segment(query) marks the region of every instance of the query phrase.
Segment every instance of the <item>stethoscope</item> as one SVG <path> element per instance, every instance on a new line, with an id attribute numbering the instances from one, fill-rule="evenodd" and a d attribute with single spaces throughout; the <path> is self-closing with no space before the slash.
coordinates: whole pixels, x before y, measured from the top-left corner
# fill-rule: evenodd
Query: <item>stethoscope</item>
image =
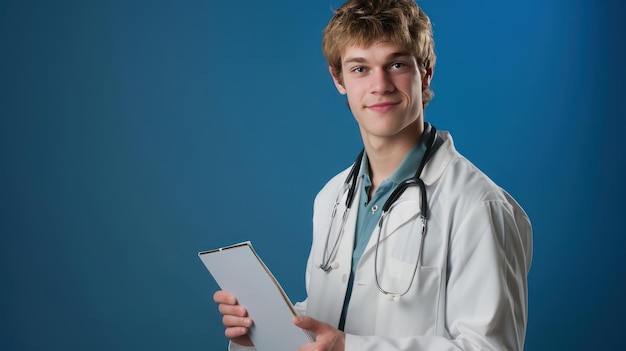
<path id="1" fill-rule="evenodd" d="M 428 204 L 425 184 L 420 177 L 423 169 L 429 160 L 433 150 L 437 141 L 437 132 L 435 127 L 426 122 L 423 136 L 427 137 L 426 148 L 422 160 L 414 176 L 403 181 L 396 187 L 383 206 L 381 216 L 378 222 L 378 233 L 375 250 L 374 263 L 375 282 L 378 290 L 390 299 L 398 301 L 400 297 L 408 293 L 413 283 L 418 267 L 420 263 L 427 226 L 428 212 Z M 405 191 L 410 186 L 418 186 L 421 194 L 421 211 L 420 215 L 421 225 L 421 230 L 420 247 L 411 280 L 406 289 L 398 293 L 389 291 L 382 288 L 379 282 L 378 271 L 378 254 L 381 235 L 383 228 L 383 224 L 394 204 Z M 327 272 L 338 267 L 338 263 L 333 261 L 337 254 L 339 243 L 343 235 L 344 229 L 354 198 L 356 192 L 358 175 L 364 153 L 363 149 L 357 157 L 336 199 L 331 216 L 331 221 L 327 233 L 322 262 L 318 267 Z M 335 219 L 338 206 L 345 194 L 347 190 L 346 202 L 345 203 L 346 207 L 342 216 L 339 232 L 329 252 L 329 243 L 333 225 Z"/>

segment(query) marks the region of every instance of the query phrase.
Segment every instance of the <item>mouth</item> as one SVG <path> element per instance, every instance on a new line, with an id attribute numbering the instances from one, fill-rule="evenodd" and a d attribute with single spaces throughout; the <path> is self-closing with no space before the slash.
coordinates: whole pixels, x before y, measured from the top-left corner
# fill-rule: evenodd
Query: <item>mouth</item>
<path id="1" fill-rule="evenodd" d="M 382 102 L 373 104 L 365 106 L 367 107 L 367 108 L 376 112 L 382 113 L 387 112 L 393 109 L 399 103 L 395 102 Z"/>

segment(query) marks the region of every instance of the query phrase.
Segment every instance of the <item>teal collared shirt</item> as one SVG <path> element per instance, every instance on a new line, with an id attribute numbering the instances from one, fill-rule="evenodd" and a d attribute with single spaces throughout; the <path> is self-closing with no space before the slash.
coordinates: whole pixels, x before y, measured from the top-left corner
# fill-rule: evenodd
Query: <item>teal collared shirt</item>
<path id="1" fill-rule="evenodd" d="M 360 259 L 380 218 L 383 206 L 396 187 L 403 181 L 414 176 L 417 169 L 421 162 L 426 150 L 425 142 L 421 141 L 410 150 L 400 165 L 389 178 L 382 181 L 371 199 L 369 197 L 369 192 L 372 185 L 370 177 L 369 161 L 366 153 L 364 153 L 358 177 L 362 179 L 361 183 L 356 226 L 351 272 L 349 280 L 339 325 L 340 330 L 344 329 L 348 306 L 350 301 L 356 269 Z"/>

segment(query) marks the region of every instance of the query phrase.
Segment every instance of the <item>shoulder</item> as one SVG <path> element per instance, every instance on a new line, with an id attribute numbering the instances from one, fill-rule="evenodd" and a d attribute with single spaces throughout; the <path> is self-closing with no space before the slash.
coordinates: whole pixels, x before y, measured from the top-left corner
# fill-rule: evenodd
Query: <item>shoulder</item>
<path id="1" fill-rule="evenodd" d="M 433 183 L 434 191 L 439 193 L 438 204 L 441 209 L 447 208 L 449 217 L 454 219 L 455 225 L 481 224 L 501 227 L 496 231 L 503 235 L 507 233 L 517 233 L 527 251 L 530 252 L 532 227 L 529 218 L 523 209 L 514 198 L 471 162 L 457 151 L 452 143 L 452 139 L 448 135 L 450 144 L 446 146 L 446 140 L 442 146 L 442 153 L 450 154 L 449 161 L 437 180 Z"/>
<path id="2" fill-rule="evenodd" d="M 461 197 L 473 202 L 496 201 L 500 200 L 507 202 L 512 199 L 507 193 L 488 176 L 469 160 L 455 149 L 453 140 L 448 132 L 444 131 L 441 134 L 442 143 L 434 155 L 428 182 L 444 191 L 457 197 Z"/>
<path id="3" fill-rule="evenodd" d="M 516 200 L 475 165 L 455 149 L 452 137 L 444 131 L 443 143 L 433 158 L 436 164 L 434 168 L 439 167 L 438 177 L 433 180 L 433 186 L 440 194 L 439 199 L 449 207 L 466 213 L 476 206 L 485 206 L 489 208 L 502 208 L 518 221 L 529 223 L 528 217 Z M 435 161 L 439 152 L 439 160 Z"/>

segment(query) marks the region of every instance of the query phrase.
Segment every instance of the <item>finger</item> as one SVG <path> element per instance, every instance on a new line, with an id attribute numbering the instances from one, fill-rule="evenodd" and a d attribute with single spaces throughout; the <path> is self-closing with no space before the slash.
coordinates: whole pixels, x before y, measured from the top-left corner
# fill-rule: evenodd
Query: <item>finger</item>
<path id="1" fill-rule="evenodd" d="M 251 340 L 248 336 L 249 328 L 244 326 L 234 326 L 232 327 L 227 327 L 225 330 L 224 335 L 233 342 L 245 346 L 254 346 Z M 250 320 L 247 324 L 251 326 L 253 322 Z"/>
<path id="2" fill-rule="evenodd" d="M 295 316 L 292 321 L 294 325 L 306 330 L 313 332 L 314 334 L 318 334 L 324 329 L 325 323 L 320 322 L 315 319 L 305 316 Z"/>
<path id="3" fill-rule="evenodd" d="M 221 290 L 214 292 L 213 298 L 216 303 L 220 303 L 233 305 L 237 304 L 237 300 L 235 296 L 226 291 L 222 290 Z"/>
<path id="4" fill-rule="evenodd" d="M 247 328 L 252 326 L 253 322 L 251 318 L 247 317 L 240 317 L 229 315 L 224 315 L 222 318 L 222 322 L 225 327 L 242 327 Z"/>
<path id="5" fill-rule="evenodd" d="M 230 315 L 242 317 L 247 317 L 248 313 L 246 308 L 240 305 L 219 304 L 218 307 L 219 312 L 224 315 Z"/>
<path id="6" fill-rule="evenodd" d="M 248 328 L 242 327 L 230 327 L 225 329 L 225 336 L 230 339 L 236 339 L 246 335 L 248 332 Z"/>

